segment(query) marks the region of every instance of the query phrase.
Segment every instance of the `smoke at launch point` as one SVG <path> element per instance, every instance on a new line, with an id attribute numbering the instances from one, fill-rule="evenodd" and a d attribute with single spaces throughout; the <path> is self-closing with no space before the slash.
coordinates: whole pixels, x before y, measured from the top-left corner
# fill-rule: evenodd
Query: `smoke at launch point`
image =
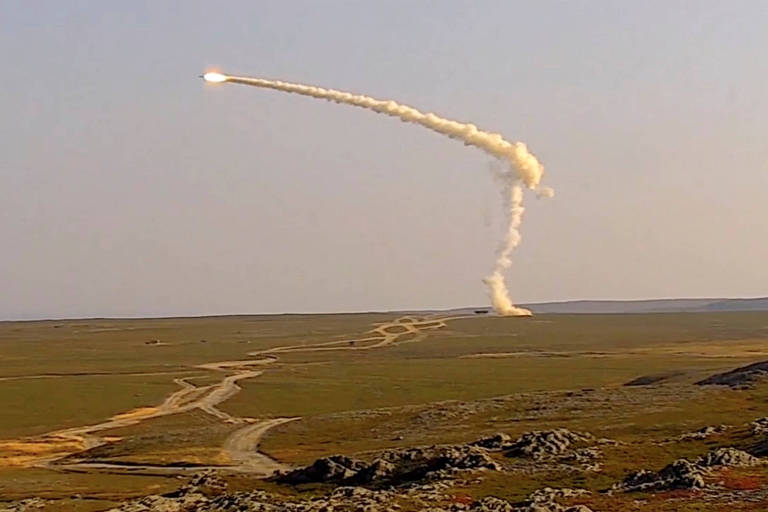
<path id="1" fill-rule="evenodd" d="M 362 108 L 397 118 L 404 122 L 416 124 L 451 138 L 463 141 L 466 145 L 475 146 L 504 163 L 504 170 L 499 173 L 507 216 L 507 227 L 491 275 L 482 280 L 487 285 L 494 310 L 501 316 L 528 316 L 532 312 L 515 306 L 510 298 L 503 274 L 511 265 L 511 254 L 521 241 L 519 229 L 524 211 L 523 202 L 523 186 L 533 190 L 538 196 L 551 197 L 554 190 L 541 184 L 544 168 L 534 155 L 530 153 L 524 143 L 507 141 L 501 134 L 480 130 L 475 125 L 443 118 L 433 113 L 424 113 L 412 107 L 389 100 L 382 100 L 347 92 L 294 83 L 256 78 L 233 76 L 210 72 L 202 76 L 206 81 L 216 83 L 236 83 L 297 94 Z"/>

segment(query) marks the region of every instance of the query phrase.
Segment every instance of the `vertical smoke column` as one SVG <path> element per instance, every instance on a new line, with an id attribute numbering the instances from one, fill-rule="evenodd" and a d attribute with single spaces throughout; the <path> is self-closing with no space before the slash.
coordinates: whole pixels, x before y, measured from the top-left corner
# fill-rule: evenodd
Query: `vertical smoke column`
<path id="1" fill-rule="evenodd" d="M 506 173 L 504 182 L 505 202 L 509 208 L 509 226 L 492 274 L 484 280 L 488 287 L 494 309 L 499 315 L 531 315 L 530 311 L 515 307 L 512 303 L 504 281 L 504 272 L 511 264 L 510 254 L 520 241 L 519 228 L 523 212 L 522 201 L 524 185 L 541 196 L 552 196 L 553 190 L 540 184 L 544 170 L 541 164 L 522 142 L 512 142 L 505 140 L 501 134 L 480 130 L 475 125 L 442 118 L 433 113 L 424 113 L 412 107 L 400 104 L 392 100 L 380 100 L 370 97 L 341 91 L 294 83 L 257 78 L 232 76 L 211 72 L 202 76 L 206 81 L 215 83 L 230 82 L 287 92 L 359 107 L 397 118 L 404 122 L 416 124 L 469 145 L 477 147 L 508 165 L 510 172 Z"/>
<path id="2" fill-rule="evenodd" d="M 505 316 L 531 316 L 531 311 L 514 305 L 510 299 L 504 276 L 504 272 L 509 269 L 512 263 L 511 254 L 521 241 L 519 229 L 524 211 L 523 202 L 523 189 L 519 179 L 506 175 L 501 178 L 503 182 L 503 195 L 508 223 L 504 239 L 500 247 L 493 271 L 491 275 L 482 280 L 488 287 L 493 307 L 497 314 Z"/>

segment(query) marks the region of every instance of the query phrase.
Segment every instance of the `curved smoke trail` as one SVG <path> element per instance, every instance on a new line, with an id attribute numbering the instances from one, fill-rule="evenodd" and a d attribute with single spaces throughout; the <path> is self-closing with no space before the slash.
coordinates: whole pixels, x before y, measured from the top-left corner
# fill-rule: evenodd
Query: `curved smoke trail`
<path id="1" fill-rule="evenodd" d="M 499 251 L 492 274 L 485 279 L 494 309 L 500 315 L 520 316 L 532 314 L 528 310 L 514 306 L 510 298 L 504 279 L 504 272 L 511 264 L 510 255 L 521 239 L 519 229 L 524 209 L 522 205 L 523 193 L 522 184 L 542 196 L 553 196 L 553 190 L 540 184 L 544 170 L 541 164 L 522 142 L 508 142 L 501 134 L 484 131 L 469 123 L 463 123 L 443 118 L 432 113 L 424 113 L 412 107 L 400 104 L 392 100 L 382 100 L 347 92 L 294 83 L 255 78 L 224 75 L 217 73 L 207 73 L 202 77 L 211 82 L 230 82 L 308 96 L 367 109 L 379 113 L 398 118 L 404 122 L 417 124 L 436 132 L 478 148 L 508 164 L 508 171 L 500 174 L 504 189 L 505 202 L 508 212 L 508 223 L 505 237 Z"/>

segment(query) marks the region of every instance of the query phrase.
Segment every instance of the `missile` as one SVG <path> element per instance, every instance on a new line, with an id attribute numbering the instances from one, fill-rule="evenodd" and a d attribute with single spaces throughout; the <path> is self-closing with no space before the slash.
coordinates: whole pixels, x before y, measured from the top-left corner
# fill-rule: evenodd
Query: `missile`
<path id="1" fill-rule="evenodd" d="M 208 72 L 199 76 L 205 80 L 205 81 L 213 83 L 219 83 L 227 81 L 228 77 L 220 73 L 214 72 Z"/>

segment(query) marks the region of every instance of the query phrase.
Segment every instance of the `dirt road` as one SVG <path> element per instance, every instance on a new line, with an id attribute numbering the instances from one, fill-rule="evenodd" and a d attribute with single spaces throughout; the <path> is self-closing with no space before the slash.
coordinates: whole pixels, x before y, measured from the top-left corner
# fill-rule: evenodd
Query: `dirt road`
<path id="1" fill-rule="evenodd" d="M 0 442 L 0 465 L 13 461 L 13 465 L 44 467 L 83 472 L 151 473 L 156 474 L 182 474 L 190 472 L 190 466 L 117 464 L 87 461 L 87 450 L 112 442 L 110 438 L 101 434 L 113 429 L 132 426 L 151 419 L 198 409 L 224 422 L 245 425 L 229 436 L 222 447 L 232 464 L 215 468 L 250 473 L 265 476 L 283 468 L 281 464 L 257 450 L 262 436 L 271 428 L 300 418 L 273 418 L 263 419 L 236 417 L 221 410 L 217 407 L 240 391 L 239 381 L 257 377 L 263 373 L 263 368 L 278 362 L 280 353 L 335 351 L 355 351 L 379 349 L 398 343 L 419 341 L 427 336 L 427 332 L 445 327 L 445 321 L 463 317 L 423 317 L 404 316 L 390 322 L 379 324 L 361 337 L 309 344 L 289 345 L 247 353 L 251 359 L 204 363 L 194 368 L 225 374 L 218 383 L 197 387 L 185 378 L 173 379 L 180 388 L 155 407 L 145 407 L 121 413 L 101 423 L 55 431 L 33 438 Z M 3 446 L 13 447 L 17 454 L 3 457 Z M 196 470 L 205 469 L 201 466 L 193 466 Z M 29 453 L 19 457 L 18 453 Z"/>
<path id="2" fill-rule="evenodd" d="M 241 468 L 248 468 L 253 473 L 261 473 L 267 475 L 274 473 L 274 471 L 286 469 L 286 467 L 258 451 L 258 446 L 263 436 L 269 429 L 300 418 L 276 418 L 262 421 L 245 427 L 232 434 L 225 442 L 223 448 L 229 455 L 232 461 Z"/>

